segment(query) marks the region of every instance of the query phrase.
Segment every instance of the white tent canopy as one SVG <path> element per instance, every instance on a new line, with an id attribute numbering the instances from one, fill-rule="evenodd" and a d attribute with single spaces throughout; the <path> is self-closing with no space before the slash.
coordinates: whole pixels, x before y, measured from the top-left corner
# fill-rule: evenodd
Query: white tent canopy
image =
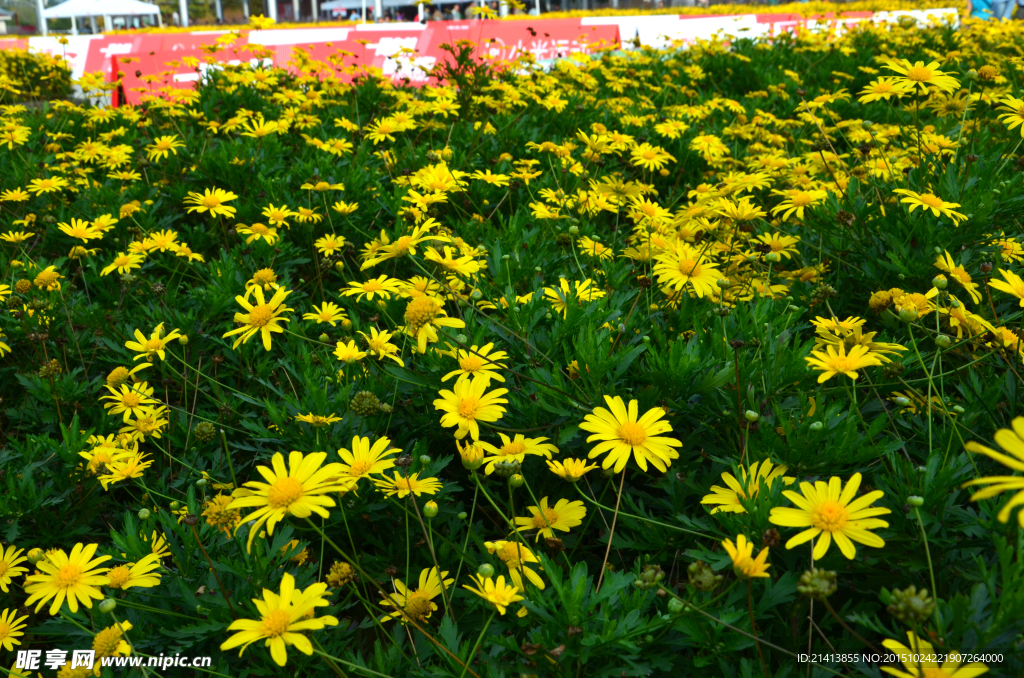
<path id="1" fill-rule="evenodd" d="M 157 5 L 137 0 L 68 0 L 60 4 L 43 10 L 42 14 L 44 18 L 60 18 L 147 15 L 160 14 L 160 9 Z"/>

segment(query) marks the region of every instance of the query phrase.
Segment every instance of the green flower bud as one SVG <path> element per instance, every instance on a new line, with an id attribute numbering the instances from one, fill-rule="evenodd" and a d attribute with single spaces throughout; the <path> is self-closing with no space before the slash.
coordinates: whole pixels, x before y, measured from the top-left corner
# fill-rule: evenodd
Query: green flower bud
<path id="1" fill-rule="evenodd" d="M 897 397 L 892 400 L 896 404 L 901 407 L 906 407 L 910 405 L 910 400 L 902 395 Z"/>
<path id="2" fill-rule="evenodd" d="M 753 423 L 759 421 L 759 415 L 756 411 L 748 410 L 744 412 L 744 416 L 747 421 Z"/>
<path id="3" fill-rule="evenodd" d="M 573 225 L 574 226 L 570 226 L 568 230 L 570 234 L 574 235 L 578 235 L 579 233 L 579 229 L 577 226 Z"/>
<path id="4" fill-rule="evenodd" d="M 137 515 L 140 520 L 148 520 L 152 514 L 148 509 L 144 508 L 139 510 Z"/>
<path id="5" fill-rule="evenodd" d="M 460 512 L 457 516 L 459 520 L 464 520 L 468 519 L 468 513 L 464 511 Z"/>
<path id="6" fill-rule="evenodd" d="M 716 281 L 717 288 L 718 287 L 721 289 L 727 289 L 731 284 L 729 278 L 721 278 Z"/>
<path id="7" fill-rule="evenodd" d="M 493 566 L 488 563 L 483 563 L 478 567 L 477 572 L 478 575 L 485 578 L 493 577 L 495 571 Z"/>
<path id="8" fill-rule="evenodd" d="M 172 501 L 169 506 L 172 511 L 177 511 L 180 507 L 181 506 L 180 502 L 176 501 Z"/>
<path id="9" fill-rule="evenodd" d="M 723 581 L 723 577 L 717 574 L 707 565 L 702 561 L 697 561 L 689 565 L 687 569 L 689 584 L 698 591 L 712 591 Z"/>
<path id="10" fill-rule="evenodd" d="M 198 480 L 197 480 L 195 484 L 196 486 L 200 487 L 204 487 L 208 483 L 207 479 L 203 478 L 202 478 Z"/>
<path id="11" fill-rule="evenodd" d="M 28 552 L 27 557 L 29 563 L 34 565 L 45 558 L 45 552 L 40 548 L 33 548 Z"/>
<path id="12" fill-rule="evenodd" d="M 861 124 L 862 129 L 866 131 L 870 131 L 871 130 L 873 126 L 873 122 L 869 120 L 864 120 Z"/>
<path id="13" fill-rule="evenodd" d="M 183 346 L 188 344 L 189 342 L 189 337 L 186 335 L 182 335 L 178 337 L 178 343 Z"/>
<path id="14" fill-rule="evenodd" d="M 935 600 L 929 596 L 928 590 L 923 589 L 919 591 L 912 585 L 905 589 L 893 591 L 890 597 L 890 602 L 887 611 L 899 620 L 910 625 L 916 626 L 931 618 L 935 610 Z"/>
<path id="15" fill-rule="evenodd" d="M 673 598 L 668 601 L 667 608 L 670 613 L 674 614 L 678 614 L 682 612 L 684 608 L 684 603 L 680 600 L 676 598 Z"/>
<path id="16" fill-rule="evenodd" d="M 954 412 L 958 414 L 962 414 L 965 413 L 965 409 L 961 406 L 960 405 L 956 405 L 951 408 Z"/>
<path id="17" fill-rule="evenodd" d="M 424 506 L 423 510 L 423 514 L 428 518 L 433 518 L 437 516 L 438 512 L 438 504 L 432 500 L 427 502 Z"/>
<path id="18" fill-rule="evenodd" d="M 517 488 L 522 487 L 525 483 L 525 479 L 522 475 L 517 473 L 512 475 L 509 479 L 509 483 L 513 488 Z"/>
<path id="19" fill-rule="evenodd" d="M 823 600 L 833 594 L 837 589 L 837 574 L 833 571 L 826 571 L 822 569 L 814 568 L 804 572 L 799 581 L 797 588 L 798 592 L 806 596 L 816 600 Z"/>
<path id="20" fill-rule="evenodd" d="M 325 333 L 321 333 L 318 338 L 319 341 L 325 343 L 329 342 L 330 337 L 329 336 L 329 335 Z"/>
<path id="21" fill-rule="evenodd" d="M 769 262 L 774 263 L 778 263 L 781 259 L 781 255 L 777 252 L 769 252 L 764 255 L 764 259 Z"/>
<path id="22" fill-rule="evenodd" d="M 924 503 L 924 499 L 921 497 L 916 495 L 912 495 L 907 498 L 907 502 L 910 506 L 915 507 L 921 507 Z"/>
<path id="23" fill-rule="evenodd" d="M 944 349 L 949 348 L 952 344 L 952 340 L 950 336 L 941 334 L 935 337 L 935 342 L 937 346 Z"/>
<path id="24" fill-rule="evenodd" d="M 811 431 L 817 432 L 823 430 L 823 423 L 819 421 L 811 423 L 809 427 Z"/>
<path id="25" fill-rule="evenodd" d="M 932 283 L 934 287 L 940 290 L 945 290 L 948 285 L 948 280 L 944 274 L 939 274 L 934 277 Z"/>
<path id="26" fill-rule="evenodd" d="M 117 608 L 117 603 L 115 599 L 108 598 L 101 601 L 98 605 L 98 609 L 100 613 L 108 614 L 113 612 Z"/>
<path id="27" fill-rule="evenodd" d="M 916 307 L 905 307 L 900 309 L 898 314 L 901 321 L 908 323 L 914 322 L 919 317 L 919 313 Z"/>
<path id="28" fill-rule="evenodd" d="M 470 295 L 471 299 L 475 301 L 477 301 L 481 300 L 483 296 L 481 291 L 479 290 L 473 290 Z"/>

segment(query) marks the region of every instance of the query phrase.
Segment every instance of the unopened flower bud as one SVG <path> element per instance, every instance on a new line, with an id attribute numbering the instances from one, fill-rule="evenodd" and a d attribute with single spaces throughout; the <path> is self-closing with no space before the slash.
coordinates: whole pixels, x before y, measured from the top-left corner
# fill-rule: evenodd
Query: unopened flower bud
<path id="1" fill-rule="evenodd" d="M 574 226 L 570 226 L 568 230 L 570 234 L 574 235 L 578 235 L 579 231 L 579 229 L 577 226 L 573 225 Z"/>
<path id="2" fill-rule="evenodd" d="M 468 513 L 464 511 L 461 512 L 457 514 L 457 518 L 461 520 L 465 520 L 468 519 Z"/>
<path id="3" fill-rule="evenodd" d="M 512 475 L 509 479 L 509 483 L 513 488 L 517 488 L 522 487 L 525 483 L 525 479 L 522 475 L 517 473 Z"/>
<path id="4" fill-rule="evenodd" d="M 914 322 L 919 317 L 919 313 L 916 307 L 910 306 L 900 308 L 898 314 L 901 321 L 908 323 Z"/>
<path id="5" fill-rule="evenodd" d="M 321 333 L 318 338 L 319 341 L 324 343 L 328 343 L 330 338 L 328 334 L 324 333 Z"/>
<path id="6" fill-rule="evenodd" d="M 183 346 L 188 344 L 189 342 L 189 337 L 186 335 L 182 335 L 178 337 L 178 343 Z"/>
<path id="7" fill-rule="evenodd" d="M 905 407 L 909 406 L 911 401 L 907 397 L 901 396 L 896 397 L 892 400 L 895 404 L 901 407 Z"/>
<path id="8" fill-rule="evenodd" d="M 942 334 L 935 337 L 935 342 L 937 346 L 944 349 L 948 348 L 952 345 L 952 341 L 950 336 Z"/>
<path id="9" fill-rule="evenodd" d="M 759 421 L 759 415 L 756 411 L 748 410 L 744 412 L 744 416 L 747 421 L 753 423 Z"/>
<path id="10" fill-rule="evenodd" d="M 148 520 L 152 514 L 148 509 L 144 508 L 139 510 L 137 515 L 140 520 Z"/>
<path id="11" fill-rule="evenodd" d="M 40 548 L 34 548 L 28 551 L 27 558 L 29 563 L 34 565 L 44 558 L 45 552 Z"/>
<path id="12" fill-rule="evenodd" d="M 726 278 L 719 278 L 716 282 L 717 287 L 721 289 L 727 289 L 730 285 L 730 280 Z"/>
<path id="13" fill-rule="evenodd" d="M 939 274 L 934 277 L 932 283 L 934 287 L 940 290 L 945 290 L 948 285 L 948 280 L 944 274 Z"/>
<path id="14" fill-rule="evenodd" d="M 776 263 L 780 261 L 781 257 L 778 252 L 769 252 L 764 255 L 765 260 L 772 263 Z"/>
<path id="15" fill-rule="evenodd" d="M 477 569 L 477 573 L 480 577 L 488 578 L 493 576 L 495 571 L 493 566 L 488 563 L 482 563 Z"/>
<path id="16" fill-rule="evenodd" d="M 461 458 L 463 466 L 470 471 L 478 469 L 483 464 L 484 456 L 483 449 L 478 445 L 467 443 L 463 447 L 462 443 L 456 442 Z"/>
<path id="17" fill-rule="evenodd" d="M 918 590 L 912 585 L 905 589 L 892 591 L 889 604 L 886 610 L 900 621 L 916 626 L 928 620 L 935 613 L 935 602 L 926 589 Z"/>
<path id="18" fill-rule="evenodd" d="M 117 605 L 116 600 L 109 598 L 103 600 L 98 604 L 98 608 L 99 612 L 106 614 L 112 613 L 116 609 Z"/>
<path id="19" fill-rule="evenodd" d="M 916 495 L 912 495 L 907 498 L 907 502 L 910 506 L 915 507 L 921 507 L 924 503 L 924 499 L 921 497 Z"/>
<path id="20" fill-rule="evenodd" d="M 816 568 L 804 572 L 799 581 L 797 588 L 798 592 L 810 598 L 817 600 L 823 600 L 833 594 L 837 589 L 837 576 L 835 572 Z"/>
<path id="21" fill-rule="evenodd" d="M 438 512 L 438 504 L 432 500 L 427 502 L 424 506 L 423 511 L 424 516 L 428 518 L 433 518 L 437 516 Z"/>
<path id="22" fill-rule="evenodd" d="M 684 603 L 680 600 L 676 598 L 673 598 L 668 601 L 667 608 L 670 613 L 674 614 L 678 614 L 682 612 L 684 608 Z"/>
<path id="23" fill-rule="evenodd" d="M 477 301 L 481 300 L 483 296 L 481 291 L 479 290 L 473 290 L 470 295 L 471 299 L 475 301 Z"/>
<path id="24" fill-rule="evenodd" d="M 871 130 L 873 126 L 873 122 L 869 120 L 864 120 L 861 124 L 862 129 L 866 131 L 870 131 Z"/>
<path id="25" fill-rule="evenodd" d="M 811 423 L 809 427 L 811 431 L 816 432 L 823 430 L 823 423 L 819 421 L 815 422 Z"/>

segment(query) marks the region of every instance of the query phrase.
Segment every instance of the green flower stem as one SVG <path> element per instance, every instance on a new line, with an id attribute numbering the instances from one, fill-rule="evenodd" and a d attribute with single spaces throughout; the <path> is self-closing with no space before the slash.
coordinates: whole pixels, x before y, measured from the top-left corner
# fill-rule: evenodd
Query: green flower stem
<path id="1" fill-rule="evenodd" d="M 673 591 L 659 584 L 659 590 L 664 591 L 667 595 L 684 603 L 684 613 L 688 611 L 693 611 L 726 628 L 761 643 L 786 655 L 796 658 L 797 654 L 785 648 L 779 646 L 757 637 L 739 628 L 725 622 L 697 607 L 682 598 Z M 822 669 L 835 676 L 843 676 L 843 674 L 824 665 L 809 661 L 809 665 Z"/>
<path id="2" fill-rule="evenodd" d="M 360 672 L 366 675 L 381 678 L 393 678 L 392 676 L 369 669 L 347 661 L 332 655 L 328 654 L 315 638 L 310 637 L 310 639 L 315 646 L 315 653 L 323 657 L 330 662 L 341 664 L 355 671 Z M 344 677 L 344 672 L 338 667 L 331 666 Z"/>
<path id="3" fill-rule="evenodd" d="M 476 642 L 467 659 L 459 678 L 463 678 L 469 670 L 469 666 L 472 662 L 487 631 L 496 614 L 496 610 L 493 610 L 476 641 Z"/>
<path id="4" fill-rule="evenodd" d="M 195 622 L 203 621 L 200 618 L 186 615 L 171 611 L 148 606 L 133 602 L 128 601 L 127 599 L 118 599 L 117 601 L 118 605 L 122 605 L 129 608 L 156 613 L 163 615 L 169 615 L 183 618 Z"/>
<path id="5" fill-rule="evenodd" d="M 930 550 L 926 532 L 920 515 L 919 508 L 915 506 L 914 511 L 920 528 L 929 570 L 930 580 L 932 590 L 931 592 L 935 602 L 935 607 L 934 614 L 936 626 L 936 630 L 941 634 L 942 630 L 941 619 L 939 615 L 938 600 L 938 595 L 932 559 L 930 555 Z"/>
<path id="6" fill-rule="evenodd" d="M 455 579 L 456 583 L 458 582 L 461 575 L 462 566 L 465 560 L 464 554 L 468 545 L 469 537 L 473 529 L 473 523 L 479 490 L 478 486 L 474 486 L 474 495 L 467 523 L 466 532 L 462 548 L 462 553 L 463 557 L 460 557 Z"/>
<path id="7" fill-rule="evenodd" d="M 535 506 L 538 510 L 538 513 L 544 521 L 550 534 L 554 537 L 554 531 L 546 516 L 542 510 L 540 504 L 532 490 L 529 483 L 524 479 L 524 484 Z M 572 566 L 564 550 L 561 553 L 568 569 L 571 570 Z M 510 487 L 510 496 L 511 494 L 511 485 Z"/>
<path id="8" fill-rule="evenodd" d="M 310 519 L 306 518 L 306 522 L 347 562 L 351 565 L 365 582 L 376 582 L 376 580 L 368 575 L 358 562 L 342 550 Z M 450 657 L 454 659 L 467 671 L 476 678 L 482 678 L 474 672 L 446 647 L 440 643 L 419 624 L 415 620 L 408 618 L 403 619 L 423 634 L 426 639 Z M 397 600 L 378 588 L 378 594 L 390 601 L 397 611 L 401 609 Z M 390 635 L 383 627 L 375 614 L 369 614 L 386 637 Z M 355 588 L 356 594 L 363 602 L 369 612 L 369 604 Z M 379 609 L 386 613 L 390 612 L 377 605 Z M 403 651 L 403 656 L 408 660 Z"/>
<path id="9" fill-rule="evenodd" d="M 699 532 L 664 523 L 640 516 L 619 511 L 619 515 L 662 527 L 701 537 L 716 539 L 713 536 Z M 589 497 L 579 489 L 578 485 L 574 485 L 580 495 L 587 501 L 601 509 L 608 511 L 613 511 L 613 509 L 599 503 L 595 500 Z"/>

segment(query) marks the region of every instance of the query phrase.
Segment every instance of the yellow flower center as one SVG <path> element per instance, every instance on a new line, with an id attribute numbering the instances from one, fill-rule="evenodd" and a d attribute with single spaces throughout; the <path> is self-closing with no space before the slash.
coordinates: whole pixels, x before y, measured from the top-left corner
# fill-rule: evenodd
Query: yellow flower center
<path id="1" fill-rule="evenodd" d="M 122 405 L 126 408 L 130 409 L 137 408 L 140 404 L 140 399 L 138 395 L 134 393 L 130 392 L 123 395 L 122 400 Z"/>
<path id="2" fill-rule="evenodd" d="M 404 317 L 407 324 L 411 329 L 417 331 L 422 327 L 429 324 L 440 312 L 440 306 L 431 298 L 424 297 L 415 299 L 409 303 L 405 312 Z"/>
<path id="3" fill-rule="evenodd" d="M 35 284 L 39 287 L 43 287 L 52 285 L 59 278 L 59 274 L 54 271 L 43 271 L 35 278 Z"/>
<path id="4" fill-rule="evenodd" d="M 54 578 L 54 582 L 58 588 L 71 588 L 78 584 L 82 575 L 82 570 L 79 565 L 72 563 L 68 563 L 59 569 Z"/>
<path id="5" fill-rule="evenodd" d="M 935 209 L 943 209 L 944 202 L 934 194 L 926 193 L 920 195 L 920 201 L 924 204 Z"/>
<path id="6" fill-rule="evenodd" d="M 287 509 L 302 497 L 303 493 L 303 486 L 297 479 L 288 476 L 277 479 L 271 486 L 268 491 L 268 502 L 271 508 L 276 509 Z"/>
<path id="7" fill-rule="evenodd" d="M 411 252 L 413 242 L 411 236 L 402 236 L 389 248 L 392 254 L 397 257 L 406 256 Z"/>
<path id="8" fill-rule="evenodd" d="M 909 69 L 906 74 L 907 78 L 916 82 L 926 82 L 932 80 L 934 76 L 933 72 L 928 68 L 921 66 L 916 66 Z"/>
<path id="9" fill-rule="evenodd" d="M 6 561 L 0 560 L 0 577 L 3 577 L 9 569 L 9 565 Z"/>
<path id="10" fill-rule="evenodd" d="M 423 621 L 432 613 L 432 605 L 429 599 L 418 593 L 407 598 L 404 610 L 406 616 L 416 621 Z"/>
<path id="11" fill-rule="evenodd" d="M 350 475 L 355 476 L 361 476 L 366 474 L 370 471 L 371 465 L 369 462 L 362 460 L 357 460 L 352 465 L 349 471 Z"/>
<path id="12" fill-rule="evenodd" d="M 268 234 L 268 228 L 264 225 L 259 223 L 255 223 L 249 228 L 254 234 L 263 235 Z"/>
<path id="13" fill-rule="evenodd" d="M 545 529 L 556 524 L 558 516 L 552 508 L 546 508 L 543 512 L 543 514 L 539 513 L 534 514 L 532 519 L 533 525 L 536 529 Z"/>
<path id="14" fill-rule="evenodd" d="M 120 565 L 109 570 L 107 574 L 110 580 L 110 586 L 113 588 L 121 588 L 130 580 L 130 571 L 126 566 Z"/>
<path id="15" fill-rule="evenodd" d="M 790 199 L 791 205 L 799 207 L 806 206 L 811 203 L 811 197 L 806 194 L 802 193 L 794 194 Z"/>
<path id="16" fill-rule="evenodd" d="M 836 532 L 841 531 L 846 524 L 848 519 L 848 513 L 845 507 L 834 501 L 826 501 L 819 505 L 812 513 L 812 522 L 813 526 L 826 532 Z"/>
<path id="17" fill-rule="evenodd" d="M 291 622 L 291 618 L 289 613 L 283 610 L 278 609 L 270 612 L 262 621 L 263 631 L 266 636 L 271 637 L 277 637 L 283 635 L 289 627 Z"/>
<path id="18" fill-rule="evenodd" d="M 205 207 L 210 208 L 215 208 L 221 206 L 221 200 L 219 196 L 213 195 L 208 195 L 203 198 L 203 203 Z"/>
<path id="19" fill-rule="evenodd" d="M 97 658 L 113 656 L 116 653 L 122 637 L 122 632 L 116 625 L 102 630 L 94 637 L 93 648 Z"/>
<path id="20" fill-rule="evenodd" d="M 375 280 L 369 280 L 364 283 L 362 287 L 363 291 L 368 292 L 372 292 L 379 291 L 383 289 L 383 285 L 379 281 Z"/>
<path id="21" fill-rule="evenodd" d="M 254 327 L 264 327 L 271 321 L 273 314 L 272 308 L 267 304 L 261 304 L 256 306 L 250 311 L 249 316 L 250 320 L 249 324 Z"/>
<path id="22" fill-rule="evenodd" d="M 477 398 L 469 397 L 460 400 L 458 407 L 458 411 L 461 416 L 470 420 L 474 419 L 479 408 L 479 401 Z"/>
<path id="23" fill-rule="evenodd" d="M 518 441 L 514 441 L 503 446 L 500 450 L 504 456 L 511 456 L 525 453 L 526 447 L 525 443 Z"/>
<path id="24" fill-rule="evenodd" d="M 253 283 L 259 285 L 267 285 L 275 283 L 277 278 L 276 274 L 270 269 L 261 269 L 254 274 L 253 279 Z"/>
<path id="25" fill-rule="evenodd" d="M 636 447 L 642 445 L 648 437 L 646 430 L 642 426 L 635 422 L 625 422 L 618 428 L 618 435 L 623 442 L 631 446 Z"/>
<path id="26" fill-rule="evenodd" d="M 702 269 L 698 262 L 691 259 L 680 260 L 678 267 L 681 273 L 686 276 L 691 277 L 700 277 Z"/>
<path id="27" fill-rule="evenodd" d="M 485 363 L 479 356 L 470 354 L 461 359 L 460 364 L 461 369 L 466 372 L 475 372 L 481 369 Z"/>
<path id="28" fill-rule="evenodd" d="M 163 340 L 158 338 L 150 338 L 146 343 L 146 347 L 148 351 L 158 351 L 162 349 L 164 345 Z"/>

